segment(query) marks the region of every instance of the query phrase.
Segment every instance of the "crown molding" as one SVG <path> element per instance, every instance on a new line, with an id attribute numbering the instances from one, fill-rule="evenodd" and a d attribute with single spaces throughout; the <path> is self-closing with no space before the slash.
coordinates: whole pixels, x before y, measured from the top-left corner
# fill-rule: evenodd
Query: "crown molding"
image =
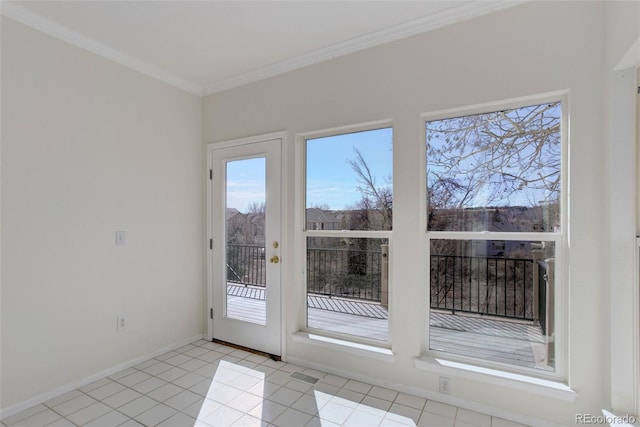
<path id="1" fill-rule="evenodd" d="M 204 88 L 204 95 L 209 95 L 271 77 L 368 48 L 398 40 L 490 13 L 515 6 L 532 0 L 496 0 L 492 1 L 472 0 L 466 3 L 451 7 L 440 12 L 345 41 L 241 74 L 207 84 Z"/>
<path id="2" fill-rule="evenodd" d="M 122 52 L 72 30 L 34 13 L 17 4 L 1 1 L 0 6 L 0 14 L 54 37 L 62 40 L 75 46 L 113 61 L 119 64 L 178 88 L 199 96 L 203 96 L 203 90 L 201 86 L 185 80 L 155 66 L 135 58 Z"/>

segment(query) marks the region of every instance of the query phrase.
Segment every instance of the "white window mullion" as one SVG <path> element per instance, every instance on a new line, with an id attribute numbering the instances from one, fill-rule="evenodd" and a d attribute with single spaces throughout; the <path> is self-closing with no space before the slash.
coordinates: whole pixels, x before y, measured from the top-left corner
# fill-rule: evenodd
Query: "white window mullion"
<path id="1" fill-rule="evenodd" d="M 428 231 L 426 236 L 430 239 L 463 240 L 493 240 L 516 241 L 559 241 L 562 237 L 561 233 L 527 232 L 502 232 L 466 231 Z"/>
<path id="2" fill-rule="evenodd" d="M 346 238 L 390 238 L 393 233 L 390 231 L 369 231 L 347 230 L 338 230 L 334 231 L 326 230 L 308 230 L 303 232 L 305 237 L 323 237 Z"/>

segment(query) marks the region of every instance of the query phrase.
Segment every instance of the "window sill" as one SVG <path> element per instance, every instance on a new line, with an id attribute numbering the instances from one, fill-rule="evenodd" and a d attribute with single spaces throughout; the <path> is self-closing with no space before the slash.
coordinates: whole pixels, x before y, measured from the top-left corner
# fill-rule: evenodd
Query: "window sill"
<path id="1" fill-rule="evenodd" d="M 413 360 L 416 368 L 430 371 L 439 374 L 475 380 L 537 394 L 570 402 L 574 401 L 577 395 L 575 391 L 565 384 L 556 381 L 544 379 L 487 368 L 442 359 L 424 355 Z"/>
<path id="2" fill-rule="evenodd" d="M 393 352 L 388 348 L 330 337 L 309 332 L 302 331 L 293 334 L 292 337 L 295 342 L 313 345 L 334 350 L 342 351 L 350 354 L 372 358 L 386 362 L 391 363 L 395 360 Z"/>

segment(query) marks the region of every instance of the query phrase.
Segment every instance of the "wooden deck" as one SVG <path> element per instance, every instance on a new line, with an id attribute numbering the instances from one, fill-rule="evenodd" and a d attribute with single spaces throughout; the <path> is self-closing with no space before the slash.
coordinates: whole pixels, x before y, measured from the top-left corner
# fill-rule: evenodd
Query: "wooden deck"
<path id="1" fill-rule="evenodd" d="M 227 297 L 227 317 L 241 320 L 262 325 L 265 325 L 266 319 L 266 307 L 265 300 L 256 299 L 239 296 L 235 296 L 228 294 Z"/>
<path id="2" fill-rule="evenodd" d="M 327 330 L 333 332 L 342 333 L 387 342 L 389 338 L 388 329 L 388 319 L 383 319 L 368 317 L 360 315 L 343 313 L 315 308 L 308 306 L 308 318 L 307 323 L 308 327 L 313 328 Z"/>
<path id="3" fill-rule="evenodd" d="M 547 369 L 545 358 L 545 343 L 539 326 L 529 323 L 454 314 L 448 312 L 432 311 L 430 315 L 430 349 L 519 366 L 542 369 Z M 308 294 L 308 327 L 363 337 L 388 342 L 388 317 L 387 310 L 378 304 L 312 294 Z M 265 312 L 264 289 L 240 286 L 229 284 L 227 313 L 229 317 L 261 324 L 265 323 Z"/>
<path id="4" fill-rule="evenodd" d="M 519 366 L 547 370 L 545 340 L 538 325 L 531 323 L 454 314 L 447 312 L 432 311 L 430 317 L 430 349 Z"/>

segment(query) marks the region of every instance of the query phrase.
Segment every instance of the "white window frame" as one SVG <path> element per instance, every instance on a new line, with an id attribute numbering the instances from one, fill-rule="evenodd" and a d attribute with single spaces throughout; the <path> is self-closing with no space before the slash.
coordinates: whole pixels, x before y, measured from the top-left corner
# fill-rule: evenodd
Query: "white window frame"
<path id="1" fill-rule="evenodd" d="M 306 171 L 306 144 L 308 140 L 353 133 L 389 128 L 393 129 L 393 121 L 389 119 L 376 121 L 296 134 L 295 178 L 296 177 L 295 193 L 297 197 L 295 222 L 296 232 L 295 242 L 296 254 L 295 262 L 298 267 L 300 282 L 303 287 L 302 297 L 298 300 L 301 307 L 298 320 L 300 326 L 299 331 L 310 335 L 325 336 L 341 342 L 348 347 L 350 343 L 360 344 L 374 348 L 390 349 L 392 340 L 391 333 L 392 311 L 389 303 L 389 337 L 387 342 L 347 334 L 343 334 L 322 329 L 307 327 L 307 278 L 306 265 L 307 237 L 362 238 L 372 238 L 387 239 L 389 246 L 389 289 L 391 289 L 392 265 L 393 258 L 392 239 L 392 230 L 317 230 L 307 229 L 306 216 Z M 390 290 L 388 299 L 392 299 Z"/>
<path id="2" fill-rule="evenodd" d="M 555 308 L 554 312 L 555 368 L 554 373 L 532 368 L 522 367 L 430 349 L 430 292 L 427 292 L 426 344 L 424 350 L 424 358 L 449 360 L 472 366 L 477 366 L 556 381 L 566 381 L 568 369 L 568 294 L 569 284 L 568 280 L 569 248 L 568 240 L 569 232 L 568 214 L 569 164 L 568 158 L 569 148 L 569 101 L 568 92 L 560 91 L 541 95 L 488 103 L 421 114 L 421 139 L 425 162 L 425 179 L 423 179 L 423 194 L 427 194 L 426 171 L 427 164 L 426 151 L 426 122 L 470 115 L 480 114 L 547 103 L 560 102 L 561 106 L 561 159 L 560 232 L 542 232 L 432 231 L 426 230 L 427 255 L 430 261 L 430 241 L 438 239 L 463 240 L 478 240 L 485 241 L 494 240 L 517 241 L 549 241 L 555 243 L 555 289 L 554 298 Z M 427 276 L 427 286 L 430 286 L 430 280 Z"/>

